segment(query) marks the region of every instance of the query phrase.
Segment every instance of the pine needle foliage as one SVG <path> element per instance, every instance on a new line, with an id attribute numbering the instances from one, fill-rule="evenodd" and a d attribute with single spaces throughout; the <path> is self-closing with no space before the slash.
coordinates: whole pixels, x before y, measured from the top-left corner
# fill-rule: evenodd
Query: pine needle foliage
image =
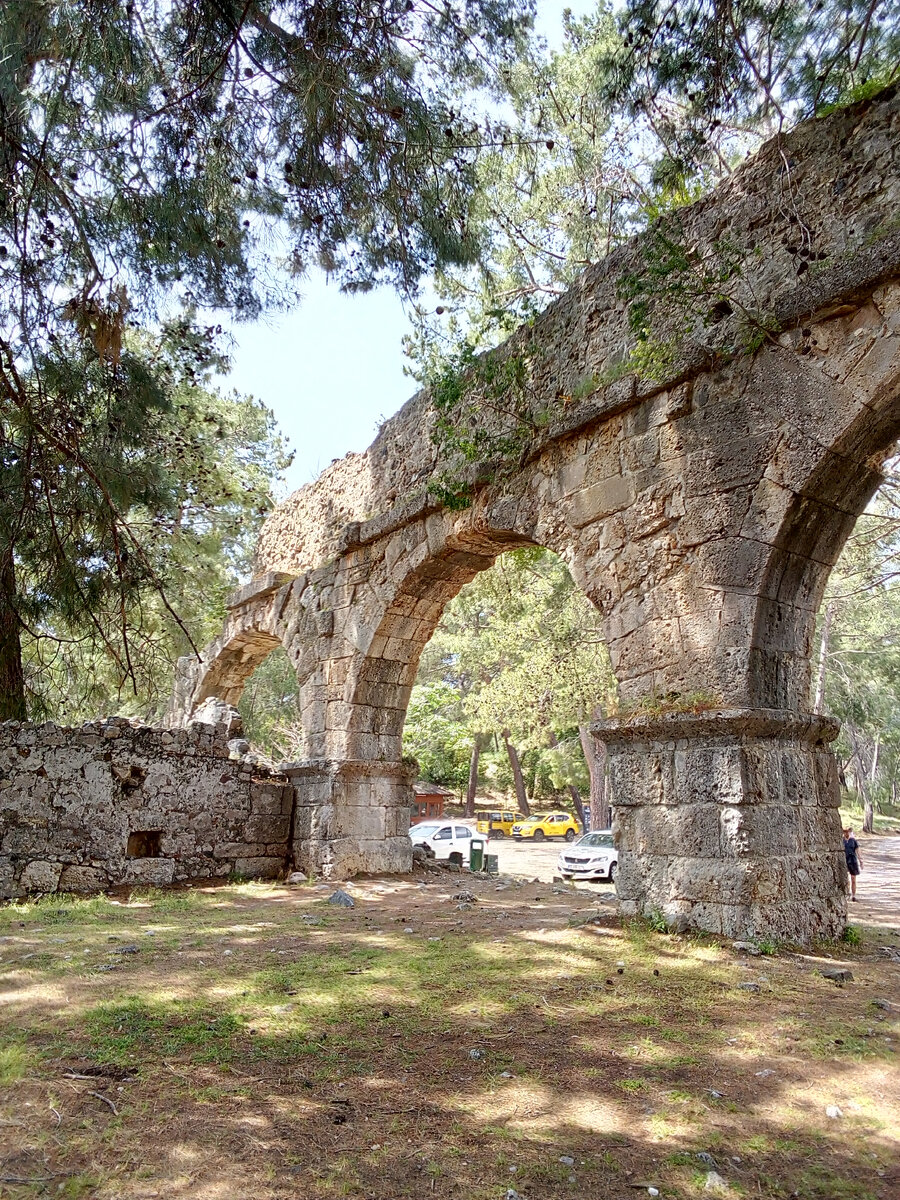
<path id="1" fill-rule="evenodd" d="M 164 524 L 181 510 L 178 431 L 183 389 L 199 385 L 216 358 L 216 329 L 186 315 L 216 305 L 247 319 L 293 298 L 295 279 L 317 262 L 350 290 L 366 290 L 382 280 L 412 290 L 422 272 L 444 262 L 472 263 L 480 252 L 473 168 L 480 146 L 463 138 L 461 94 L 485 86 L 494 58 L 513 54 L 530 23 L 528 0 L 477 0 L 438 7 L 412 0 L 58 0 L 7 0 L 0 8 L 0 718 L 26 715 L 21 638 L 40 639 L 46 622 L 92 631 L 125 678 L 135 676 L 130 640 L 136 603 L 150 590 L 164 596 L 165 562 L 143 534 L 155 515 Z"/>

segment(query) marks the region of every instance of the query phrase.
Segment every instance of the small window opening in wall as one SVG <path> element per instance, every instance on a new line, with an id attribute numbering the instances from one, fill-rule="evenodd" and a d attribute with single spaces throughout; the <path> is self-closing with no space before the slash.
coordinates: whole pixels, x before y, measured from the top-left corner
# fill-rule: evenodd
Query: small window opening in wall
<path id="1" fill-rule="evenodd" d="M 127 845 L 127 856 L 135 858 L 159 857 L 161 852 L 160 846 L 162 831 L 137 831 L 129 834 Z"/>

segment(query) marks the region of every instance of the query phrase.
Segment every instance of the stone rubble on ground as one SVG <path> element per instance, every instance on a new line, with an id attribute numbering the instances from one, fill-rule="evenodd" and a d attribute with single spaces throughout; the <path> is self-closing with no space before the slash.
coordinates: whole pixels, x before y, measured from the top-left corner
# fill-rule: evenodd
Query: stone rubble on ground
<path id="1" fill-rule="evenodd" d="M 844 983 L 853 981 L 854 977 L 851 971 L 847 968 L 842 968 L 822 968 L 820 972 L 823 977 L 841 987 Z"/>

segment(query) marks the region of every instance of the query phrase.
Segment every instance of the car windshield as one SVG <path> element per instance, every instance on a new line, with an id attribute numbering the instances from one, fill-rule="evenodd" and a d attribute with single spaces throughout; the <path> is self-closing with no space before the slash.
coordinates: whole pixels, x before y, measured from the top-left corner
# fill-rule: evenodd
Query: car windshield
<path id="1" fill-rule="evenodd" d="M 410 836 L 421 837 L 430 837 L 446 826 L 444 822 L 421 822 L 411 827 Z"/>
<path id="2" fill-rule="evenodd" d="M 614 848 L 614 843 L 612 834 L 598 831 L 584 835 L 577 843 L 578 846 L 603 848 Z"/>

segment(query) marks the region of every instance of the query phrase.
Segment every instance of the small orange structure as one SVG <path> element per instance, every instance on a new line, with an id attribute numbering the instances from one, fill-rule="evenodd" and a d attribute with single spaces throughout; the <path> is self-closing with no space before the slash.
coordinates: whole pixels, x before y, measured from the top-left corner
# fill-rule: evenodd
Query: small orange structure
<path id="1" fill-rule="evenodd" d="M 411 809 L 410 825 L 429 819 L 441 819 L 444 815 L 445 798 L 455 796 L 454 790 L 428 782 L 418 781 L 413 785 L 415 796 Z"/>

